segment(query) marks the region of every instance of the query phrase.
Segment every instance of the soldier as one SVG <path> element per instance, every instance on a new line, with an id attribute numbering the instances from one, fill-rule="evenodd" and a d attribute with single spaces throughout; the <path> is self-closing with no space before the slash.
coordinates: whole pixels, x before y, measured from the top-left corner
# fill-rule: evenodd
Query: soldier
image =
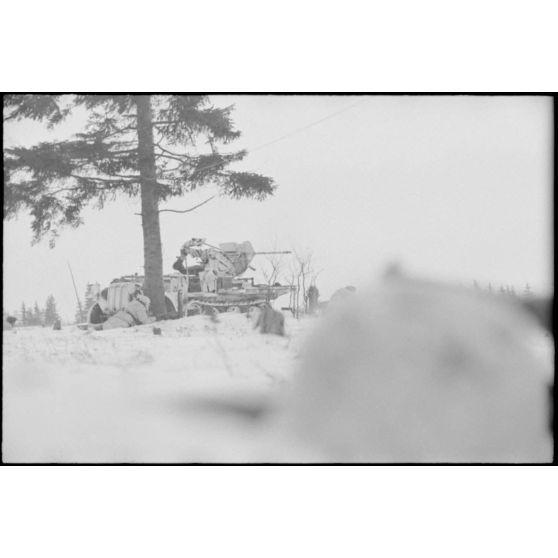
<path id="1" fill-rule="evenodd" d="M 188 253 L 182 247 L 180 254 L 177 258 L 172 267 L 184 275 L 196 275 L 203 271 L 205 267 L 203 263 L 186 266 Z"/>
<path id="2" fill-rule="evenodd" d="M 100 328 L 104 330 L 117 328 L 130 327 L 134 325 L 147 324 L 155 321 L 155 317 L 149 317 L 147 313 L 150 302 L 149 298 L 141 294 L 138 294 L 134 296 L 132 295 L 129 304 L 123 309 L 119 311 L 102 324 Z"/>
<path id="3" fill-rule="evenodd" d="M 262 334 L 273 334 L 281 336 L 285 336 L 284 325 L 284 316 L 281 312 L 275 311 L 270 305 L 266 304 L 262 306 L 255 325 L 255 329 L 259 329 Z"/>
<path id="4" fill-rule="evenodd" d="M 307 294 L 308 306 L 308 310 L 310 314 L 315 314 L 317 310 L 318 306 L 319 291 L 315 285 L 311 285 L 308 289 Z"/>
<path id="5" fill-rule="evenodd" d="M 201 286 L 203 292 L 215 292 L 216 289 L 217 277 L 213 269 L 208 269 L 204 272 L 200 272 L 199 277 L 200 275 Z"/>
<path id="6" fill-rule="evenodd" d="M 180 256 L 178 256 L 175 262 L 172 267 L 176 270 L 185 275 L 189 272 L 188 271 L 184 264 L 183 258 Z"/>

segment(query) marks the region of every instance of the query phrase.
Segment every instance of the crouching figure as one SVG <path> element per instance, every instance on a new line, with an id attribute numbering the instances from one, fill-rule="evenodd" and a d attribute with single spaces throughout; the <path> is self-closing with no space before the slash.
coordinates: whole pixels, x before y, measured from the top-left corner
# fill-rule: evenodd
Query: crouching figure
<path id="1" fill-rule="evenodd" d="M 135 325 L 147 324 L 155 321 L 155 317 L 149 317 L 147 312 L 149 308 L 150 300 L 147 296 L 140 294 L 135 295 L 131 295 L 131 300 L 125 308 L 119 311 L 102 324 L 97 328 L 104 330 L 118 328 L 126 328 Z"/>
<path id="2" fill-rule="evenodd" d="M 284 318 L 283 314 L 275 310 L 266 304 L 262 306 L 256 321 L 254 328 L 259 330 L 262 334 L 273 334 L 281 336 L 285 336 L 284 323 Z"/>

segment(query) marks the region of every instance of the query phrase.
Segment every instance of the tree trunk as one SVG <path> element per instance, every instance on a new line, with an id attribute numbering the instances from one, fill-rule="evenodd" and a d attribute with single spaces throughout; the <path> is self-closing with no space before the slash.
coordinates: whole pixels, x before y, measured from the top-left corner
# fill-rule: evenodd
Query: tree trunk
<path id="1" fill-rule="evenodd" d="M 162 252 L 156 179 L 156 170 L 150 96 L 135 96 L 137 111 L 139 168 L 141 187 L 141 207 L 144 249 L 144 291 L 151 300 L 150 310 L 156 317 L 166 313 L 164 294 Z"/>

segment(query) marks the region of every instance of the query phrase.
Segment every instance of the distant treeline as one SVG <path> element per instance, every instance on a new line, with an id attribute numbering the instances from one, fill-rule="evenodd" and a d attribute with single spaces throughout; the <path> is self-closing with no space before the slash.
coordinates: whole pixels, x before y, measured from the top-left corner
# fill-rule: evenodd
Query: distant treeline
<path id="1" fill-rule="evenodd" d="M 491 283 L 488 283 L 487 287 L 485 288 L 480 287 L 477 281 L 473 281 L 473 287 L 478 290 L 493 294 L 503 295 L 513 297 L 529 298 L 534 296 L 530 286 L 527 282 L 522 293 L 518 294 L 513 286 L 503 285 L 502 284 L 497 288 L 493 287 Z"/>
<path id="2" fill-rule="evenodd" d="M 19 311 L 16 315 L 17 321 L 17 325 L 22 326 L 34 326 L 41 325 L 48 326 L 53 325 L 56 321 L 60 319 L 56 306 L 56 302 L 53 295 L 49 295 L 46 300 L 44 308 L 40 307 L 36 300 L 33 306 L 26 306 L 23 301 Z"/>

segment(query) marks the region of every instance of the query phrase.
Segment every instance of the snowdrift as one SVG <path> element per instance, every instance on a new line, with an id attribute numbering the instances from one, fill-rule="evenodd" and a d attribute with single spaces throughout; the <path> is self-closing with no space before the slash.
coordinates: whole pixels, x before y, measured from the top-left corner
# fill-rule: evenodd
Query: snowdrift
<path id="1" fill-rule="evenodd" d="M 152 325 L 98 332 L 69 327 L 60 331 L 38 328 L 17 328 L 3 332 L 3 457 L 6 462 L 107 462 L 111 463 L 156 462 L 447 462 L 548 461 L 552 455 L 552 442 L 548 427 L 549 409 L 548 387 L 552 385 L 554 345 L 549 335 L 538 329 L 521 313 L 470 293 L 421 284 L 396 283 L 357 295 L 319 319 L 286 317 L 287 337 L 260 335 L 244 314 L 221 314 L 217 323 L 204 315 L 159 323 L 161 335 L 153 335 Z"/>

